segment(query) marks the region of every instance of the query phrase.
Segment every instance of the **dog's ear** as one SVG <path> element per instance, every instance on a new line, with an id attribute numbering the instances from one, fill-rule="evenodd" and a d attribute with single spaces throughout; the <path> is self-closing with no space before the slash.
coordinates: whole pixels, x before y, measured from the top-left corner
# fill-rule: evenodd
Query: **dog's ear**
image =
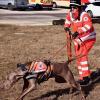
<path id="1" fill-rule="evenodd" d="M 27 70 L 26 65 L 27 64 L 24 64 L 18 63 L 17 66 L 18 69 L 19 67 L 22 71 L 26 71 Z"/>
<path id="2" fill-rule="evenodd" d="M 48 66 L 50 66 L 51 63 L 50 60 L 44 60 L 43 62 Z"/>
<path id="3" fill-rule="evenodd" d="M 21 63 L 18 63 L 17 66 L 18 69 L 21 65 Z"/>

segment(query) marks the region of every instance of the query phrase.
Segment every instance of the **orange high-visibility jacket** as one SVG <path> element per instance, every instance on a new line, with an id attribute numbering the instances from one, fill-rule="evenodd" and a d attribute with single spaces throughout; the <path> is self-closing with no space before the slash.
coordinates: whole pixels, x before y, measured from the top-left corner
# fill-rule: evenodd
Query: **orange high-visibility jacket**
<path id="1" fill-rule="evenodd" d="M 74 39 L 78 42 L 79 42 L 81 38 L 81 41 L 85 42 L 86 41 L 91 40 L 95 40 L 96 38 L 96 34 L 94 30 L 94 26 L 93 28 L 91 17 L 85 12 L 83 12 L 80 14 L 80 18 L 76 20 L 74 18 L 73 20 L 72 14 L 73 13 L 69 12 L 66 17 L 66 18 L 65 22 L 64 27 L 66 27 L 70 28 L 71 27 L 74 33 L 75 32 L 77 31 L 79 34 L 78 38 Z"/>

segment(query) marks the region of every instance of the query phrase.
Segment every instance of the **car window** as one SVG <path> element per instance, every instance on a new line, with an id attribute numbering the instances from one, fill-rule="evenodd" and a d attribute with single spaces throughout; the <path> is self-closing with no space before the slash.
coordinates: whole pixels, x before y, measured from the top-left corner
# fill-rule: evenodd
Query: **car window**
<path id="1" fill-rule="evenodd" d="M 100 2 L 96 2 L 92 4 L 95 6 L 100 6 Z"/>

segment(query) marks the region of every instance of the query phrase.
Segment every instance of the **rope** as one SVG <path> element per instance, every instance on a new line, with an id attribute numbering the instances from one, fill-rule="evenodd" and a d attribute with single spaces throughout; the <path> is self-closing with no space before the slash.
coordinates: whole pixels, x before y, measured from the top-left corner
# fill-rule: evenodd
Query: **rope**
<path id="1" fill-rule="evenodd" d="M 65 48 L 66 46 L 68 47 L 68 43 L 64 45 L 54 53 L 52 54 L 53 56 L 49 58 L 49 60 L 53 59 L 63 48 Z M 69 33 L 68 34 L 69 34 L 69 38 L 71 35 L 72 34 L 70 30 L 68 31 Z M 66 52 L 68 53 L 68 59 L 69 59 L 69 54 L 71 53 L 69 51 Z M 68 39 L 68 42 L 72 42 L 72 39 L 69 40 L 69 39 Z M 67 37 L 68 38 L 68 37 Z M 68 49 L 69 49 L 69 48 Z"/>
<path id="2" fill-rule="evenodd" d="M 53 52 L 52 57 L 49 58 L 49 60 L 53 59 L 62 49 L 66 47 L 67 44 L 64 45 L 54 53 Z"/>

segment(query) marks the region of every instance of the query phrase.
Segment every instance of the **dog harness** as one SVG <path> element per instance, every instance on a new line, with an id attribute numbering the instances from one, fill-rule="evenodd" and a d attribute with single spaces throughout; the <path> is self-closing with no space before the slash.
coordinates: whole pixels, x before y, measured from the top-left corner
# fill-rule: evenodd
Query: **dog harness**
<path id="1" fill-rule="evenodd" d="M 27 79 L 37 78 L 37 74 L 43 72 L 45 72 L 47 69 L 47 67 L 43 62 L 39 61 L 40 62 L 36 61 L 33 65 L 32 69 L 32 73 L 30 73 L 26 76 L 26 80 Z"/>
<path id="2" fill-rule="evenodd" d="M 33 69 L 31 70 L 36 71 L 40 71 L 40 72 L 48 70 L 47 69 L 47 67 L 43 62 L 39 61 L 40 62 L 36 61 L 33 66 Z"/>

